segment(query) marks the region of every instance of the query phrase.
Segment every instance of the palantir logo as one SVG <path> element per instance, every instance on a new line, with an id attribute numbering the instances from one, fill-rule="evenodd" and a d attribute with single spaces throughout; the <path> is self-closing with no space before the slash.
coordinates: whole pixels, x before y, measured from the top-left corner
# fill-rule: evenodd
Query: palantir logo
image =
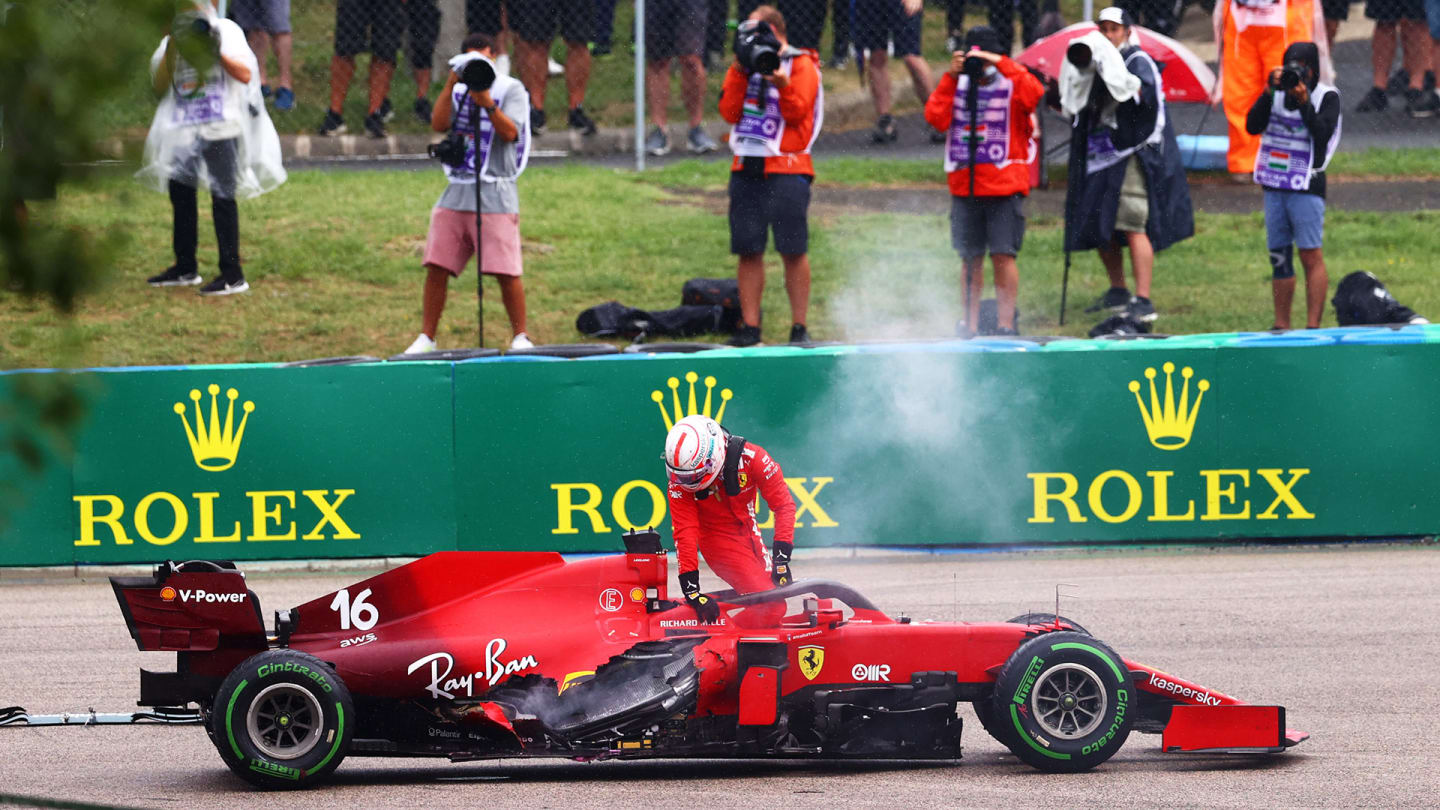
<path id="1" fill-rule="evenodd" d="M 693 371 L 685 373 L 685 380 L 688 384 L 688 398 L 683 406 L 679 392 L 680 380 L 675 377 L 670 377 L 667 382 L 673 404 L 673 413 L 666 408 L 664 392 L 657 390 L 652 391 L 651 398 L 659 407 L 667 431 L 673 428 L 674 424 L 687 416 L 700 415 L 712 417 L 713 392 L 718 380 L 713 376 L 704 377 L 705 390 L 703 404 L 703 408 L 698 404 L 695 383 L 699 380 L 699 375 Z M 712 418 L 718 423 L 723 422 L 723 416 L 726 405 L 733 396 L 731 389 L 725 388 L 719 391 L 720 403 Z"/>
<path id="2" fill-rule="evenodd" d="M 1127 387 L 1134 394 L 1150 441 L 1156 448 L 1164 450 L 1177 450 L 1186 446 L 1191 438 L 1203 395 L 1210 387 L 1209 381 L 1204 379 L 1197 381 L 1198 392 L 1192 406 L 1189 401 L 1190 381 L 1194 374 L 1193 368 L 1185 367 L 1181 370 L 1183 381 L 1179 400 L 1177 405 L 1173 384 L 1174 363 L 1166 362 L 1163 366 L 1165 378 L 1163 402 L 1157 391 L 1155 383 L 1156 371 L 1153 367 L 1145 370 L 1144 375 L 1149 383 L 1149 408 L 1140 395 L 1141 382 L 1132 380 Z"/>
<path id="3" fill-rule="evenodd" d="M 212 382 L 207 388 L 210 398 L 208 421 L 202 413 L 200 391 L 194 388 L 188 393 L 194 407 L 194 428 L 185 417 L 186 406 L 178 401 L 173 407 L 174 412 L 181 417 L 195 464 L 205 471 L 222 471 L 230 468 L 236 461 L 249 415 L 255 410 L 254 402 L 246 400 L 243 404 L 243 414 L 237 428 L 234 421 L 235 403 L 239 396 L 236 388 L 229 388 L 226 392 L 228 405 L 222 427 L 217 399 L 220 388 Z"/>

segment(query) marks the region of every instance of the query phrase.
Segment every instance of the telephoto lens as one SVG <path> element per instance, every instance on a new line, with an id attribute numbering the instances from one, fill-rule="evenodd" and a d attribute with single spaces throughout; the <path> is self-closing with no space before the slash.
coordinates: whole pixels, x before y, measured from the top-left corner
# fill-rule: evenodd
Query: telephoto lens
<path id="1" fill-rule="evenodd" d="M 987 65 L 987 61 L 977 56 L 967 56 L 964 61 L 962 67 L 962 72 L 972 80 L 979 80 L 984 74 L 985 69 Z"/>
<path id="2" fill-rule="evenodd" d="M 1302 75 L 1299 68 L 1293 65 L 1286 65 L 1282 70 L 1279 78 L 1279 82 L 1281 89 L 1287 92 L 1293 90 L 1302 83 Z"/>
<path id="3" fill-rule="evenodd" d="M 495 82 L 496 74 L 492 65 L 486 60 L 476 58 L 464 65 L 460 77 L 470 91 L 481 92 L 489 90 Z"/>
<path id="4" fill-rule="evenodd" d="M 1075 68 L 1082 70 L 1088 69 L 1091 65 L 1093 61 L 1093 56 L 1090 48 L 1086 43 L 1076 42 L 1067 47 L 1066 58 Z"/>
<path id="5" fill-rule="evenodd" d="M 740 65 L 749 73 L 769 74 L 779 69 L 780 63 L 779 51 L 781 47 L 780 43 L 769 24 L 763 21 L 747 20 L 739 26 L 737 30 L 734 49 Z"/>

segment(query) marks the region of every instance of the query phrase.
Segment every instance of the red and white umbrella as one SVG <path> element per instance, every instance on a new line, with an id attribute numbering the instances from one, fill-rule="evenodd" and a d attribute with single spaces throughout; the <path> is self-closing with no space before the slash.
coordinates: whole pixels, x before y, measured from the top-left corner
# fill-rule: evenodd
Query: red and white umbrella
<path id="1" fill-rule="evenodd" d="M 1216 80 L 1214 72 L 1189 49 L 1178 41 L 1141 26 L 1132 26 L 1132 36 L 1137 39 L 1139 47 L 1162 65 L 1161 77 L 1166 101 L 1208 103 Z M 1037 41 L 1016 57 L 1021 64 L 1037 69 L 1049 77 L 1058 79 L 1061 65 L 1071 41 L 1097 29 L 1097 24 L 1090 22 L 1081 22 L 1069 26 L 1049 36 Z"/>

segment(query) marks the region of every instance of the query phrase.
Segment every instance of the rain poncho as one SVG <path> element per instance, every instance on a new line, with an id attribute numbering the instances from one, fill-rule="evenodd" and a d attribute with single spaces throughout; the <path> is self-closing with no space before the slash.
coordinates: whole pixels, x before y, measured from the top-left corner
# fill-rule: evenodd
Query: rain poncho
<path id="1" fill-rule="evenodd" d="M 231 178 L 211 178 L 209 161 L 202 156 L 208 143 L 238 138 L 232 196 L 250 198 L 272 190 L 286 180 L 278 135 L 267 113 L 260 89 L 258 63 L 238 25 L 227 19 L 219 18 L 208 4 L 198 12 L 207 18 L 218 38 L 220 52 L 245 64 L 251 71 L 250 83 L 241 83 L 227 73 L 217 61 L 204 76 L 178 56 L 171 86 L 159 102 L 147 137 L 142 167 L 136 176 L 145 185 L 165 193 L 171 180 L 221 193 L 231 191 Z M 171 39 L 166 35 L 150 60 L 150 76 L 156 75 Z"/>

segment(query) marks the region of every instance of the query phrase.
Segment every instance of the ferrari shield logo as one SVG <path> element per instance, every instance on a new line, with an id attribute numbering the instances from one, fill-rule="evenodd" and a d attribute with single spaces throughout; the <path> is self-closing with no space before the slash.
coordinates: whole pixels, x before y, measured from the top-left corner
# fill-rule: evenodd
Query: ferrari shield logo
<path id="1" fill-rule="evenodd" d="M 748 487 L 748 474 L 743 472 L 738 474 L 738 483 L 742 489 Z"/>
<path id="2" fill-rule="evenodd" d="M 807 645 L 799 648 L 798 653 L 798 659 L 800 670 L 808 680 L 814 680 L 818 675 L 823 667 L 825 652 L 823 647 L 812 645 Z"/>

